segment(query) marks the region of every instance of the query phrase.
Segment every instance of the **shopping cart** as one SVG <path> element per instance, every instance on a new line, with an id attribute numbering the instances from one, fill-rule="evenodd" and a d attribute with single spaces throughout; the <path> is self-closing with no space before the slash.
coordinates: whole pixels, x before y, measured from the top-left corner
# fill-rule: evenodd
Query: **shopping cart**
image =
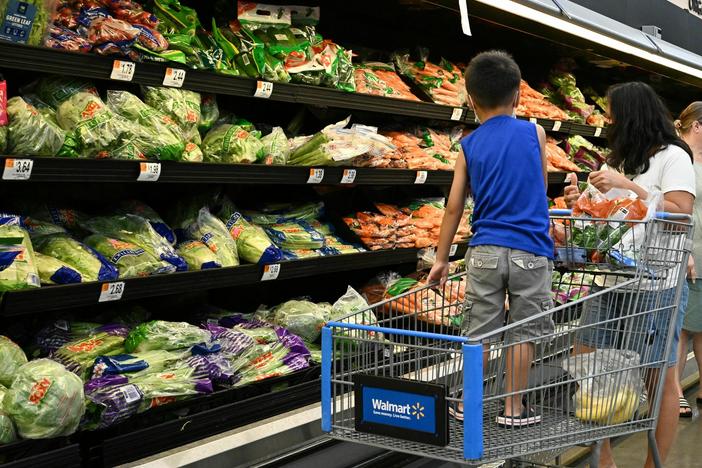
<path id="1" fill-rule="evenodd" d="M 577 218 L 564 211 L 551 213 L 551 224 L 557 247 L 553 297 L 557 304 L 523 321 L 506 323 L 500 330 L 475 337 L 462 337 L 461 330 L 466 274 L 455 275 L 442 287 L 430 284 L 403 293 L 326 325 L 322 332 L 322 429 L 332 437 L 426 457 L 476 465 L 502 460 L 551 462 L 570 446 L 593 445 L 593 466 L 597 466 L 599 440 L 646 430 L 656 460 L 658 455 L 653 436 L 658 415 L 664 373 L 672 339 L 692 235 L 692 225 L 689 216 L 659 213 L 647 222 Z M 496 424 L 506 398 L 515 396 L 541 416 L 541 423 L 520 427 Z M 513 371 L 508 380 L 507 359 L 515 359 L 515 350 L 534 350 L 526 384 Z M 520 331 L 537 326 L 538 341 L 521 339 Z M 463 420 L 456 419 L 453 414 L 463 405 Z"/>

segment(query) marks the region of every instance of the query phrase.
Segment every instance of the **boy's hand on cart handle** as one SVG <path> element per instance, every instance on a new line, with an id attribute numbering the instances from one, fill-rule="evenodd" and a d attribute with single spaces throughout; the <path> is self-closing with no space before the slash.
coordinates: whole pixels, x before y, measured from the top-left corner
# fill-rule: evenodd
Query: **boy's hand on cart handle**
<path id="1" fill-rule="evenodd" d="M 440 261 L 436 261 L 433 266 L 427 278 L 427 283 L 429 284 L 437 282 L 442 286 L 446 283 L 448 276 L 449 271 L 449 267 L 448 262 Z"/>
<path id="2" fill-rule="evenodd" d="M 578 186 L 578 181 L 577 177 L 575 173 L 569 173 L 567 177 L 571 184 L 564 188 L 564 197 L 566 204 L 568 208 L 572 209 L 575 204 L 580 196 L 580 192 Z"/>
<path id="3" fill-rule="evenodd" d="M 694 258 L 691 254 L 688 258 L 687 273 L 687 279 L 694 283 L 696 282 L 696 270 L 695 265 Z"/>

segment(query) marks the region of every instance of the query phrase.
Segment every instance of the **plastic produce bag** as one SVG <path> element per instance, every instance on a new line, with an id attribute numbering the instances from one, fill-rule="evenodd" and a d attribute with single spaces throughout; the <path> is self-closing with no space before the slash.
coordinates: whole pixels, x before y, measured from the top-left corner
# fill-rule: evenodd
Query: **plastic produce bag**
<path id="1" fill-rule="evenodd" d="M 44 439 L 71 435 L 76 430 L 85 411 L 83 384 L 79 377 L 65 369 L 60 363 L 47 359 L 40 359 L 25 364 L 18 370 L 16 377 L 3 402 L 5 410 L 15 423 L 20 437 L 27 439 Z"/>
<path id="2" fill-rule="evenodd" d="M 219 262 L 223 267 L 239 266 L 239 257 L 237 243 L 232 237 L 224 223 L 211 214 L 208 208 L 204 207 L 198 211 L 197 218 L 184 227 L 184 238 L 192 240 L 198 240 L 208 246 L 212 252 L 216 255 Z"/>
<path id="3" fill-rule="evenodd" d="M 169 368 L 174 367 L 180 362 L 184 360 L 192 354 L 187 350 L 170 351 L 166 350 L 151 350 L 139 353 L 114 355 L 110 356 L 101 356 L 96 359 L 92 371 L 92 379 L 95 379 L 110 375 L 117 375 L 124 374 L 131 378 L 152 373 L 157 373 L 162 372 Z"/>
<path id="4" fill-rule="evenodd" d="M 639 355 L 633 351 L 616 349 L 598 349 L 593 352 L 567 358 L 563 363 L 563 368 L 578 381 L 578 389 L 574 395 L 575 413 L 576 418 L 601 424 L 611 425 L 622 424 L 632 419 L 638 407 L 642 390 L 642 380 L 639 369 L 640 361 Z"/>
<path id="5" fill-rule="evenodd" d="M 11 154 L 40 156 L 55 156 L 60 153 L 66 141 L 66 133 L 58 124 L 20 97 L 15 96 L 7 102 L 7 111 L 9 118 L 7 150 Z"/>
<path id="6" fill-rule="evenodd" d="M 69 371 L 73 372 L 84 380 L 86 380 L 90 377 L 95 360 L 98 356 L 106 356 L 124 353 L 124 343 L 128 330 L 122 326 L 116 325 L 112 327 L 102 327 L 100 332 L 78 340 L 67 343 L 53 353 L 52 358 L 66 367 Z"/>
<path id="7" fill-rule="evenodd" d="M 154 209 L 147 205 L 139 201 L 133 200 L 122 202 L 121 208 L 125 213 L 132 214 L 143 218 L 149 221 L 153 229 L 171 244 L 174 245 L 176 242 L 176 236 L 174 232 Z"/>
<path id="8" fill-rule="evenodd" d="M 286 250 L 321 249 L 324 245 L 324 236 L 313 228 L 305 221 L 298 221 L 271 225 L 264 228 L 268 234 L 278 246 Z"/>
<path id="9" fill-rule="evenodd" d="M 37 265 L 38 273 L 42 284 L 67 284 L 82 283 L 82 278 L 80 273 L 67 264 L 55 258 L 36 252 L 35 253 L 35 258 Z"/>
<path id="10" fill-rule="evenodd" d="M 202 148 L 205 162 L 224 163 L 253 163 L 264 157 L 264 147 L 261 141 L 257 137 L 239 125 L 225 124 L 213 128 L 208 132 L 203 141 Z"/>
<path id="11" fill-rule="evenodd" d="M 28 233 L 22 228 L 20 218 L 12 215 L 0 215 L 0 292 L 18 290 L 41 286 L 36 265 L 33 248 Z"/>
<path id="12" fill-rule="evenodd" d="M 212 94 L 202 94 L 201 111 L 201 116 L 198 128 L 201 134 L 205 134 L 210 130 L 220 117 L 220 113 L 217 101 L 216 95 Z"/>
<path id="13" fill-rule="evenodd" d="M 191 141 L 198 143 L 192 139 L 199 137 L 198 128 L 201 118 L 201 95 L 197 92 L 175 88 L 163 87 L 144 87 L 143 91 L 146 104 L 154 108 L 159 110 L 172 118 L 181 128 L 186 141 Z"/>
<path id="14" fill-rule="evenodd" d="M 57 233 L 59 234 L 41 236 L 33 240 L 36 251 L 45 255 L 56 259 L 66 264 L 79 273 L 81 277 L 81 281 L 87 282 L 92 281 L 111 281 L 118 278 L 118 272 L 117 268 L 108 262 L 106 258 L 91 248 L 65 234 Z"/>
<path id="15" fill-rule="evenodd" d="M 125 348 L 128 353 L 155 350 L 174 350 L 184 348 L 188 348 L 203 343 L 209 343 L 211 340 L 211 333 L 207 331 L 185 322 L 180 322 L 158 321 L 159 320 L 141 324 L 132 330 L 126 340 L 125 344 Z"/>
<path id="16" fill-rule="evenodd" d="M 266 226 L 300 220 L 310 222 L 321 217 L 324 211 L 324 204 L 321 202 L 308 202 L 300 204 L 285 203 L 277 204 L 269 204 L 261 210 L 246 210 L 242 213 L 256 225 Z"/>
<path id="17" fill-rule="evenodd" d="M 36 333 L 34 343 L 38 350 L 40 356 L 46 356 L 51 355 L 57 350 L 71 341 L 75 341 L 100 333 L 102 325 L 98 323 L 89 322 L 69 321 L 60 319 L 52 322 L 44 327 Z"/>
<path id="18" fill-rule="evenodd" d="M 111 238 L 98 234 L 94 234 L 83 240 L 86 244 L 108 259 L 117 269 L 119 273 L 119 278 L 142 277 L 151 275 L 172 273 L 176 271 L 176 267 L 166 262 L 159 259 L 133 243 Z"/>
<path id="19" fill-rule="evenodd" d="M 294 334 L 300 336 L 304 341 L 314 342 L 319 338 L 321 330 L 324 325 L 328 320 L 328 316 L 324 308 L 312 302 L 305 300 L 290 300 L 274 308 L 273 313 L 273 319 L 275 323 L 285 328 Z"/>
<path id="20" fill-rule="evenodd" d="M 56 109 L 64 102 L 76 94 L 83 92 L 99 97 L 97 89 L 93 83 L 87 80 L 75 77 L 57 76 L 52 75 L 41 78 L 37 83 L 36 87 L 36 91 L 40 99 L 49 106 Z"/>
<path id="21" fill-rule="evenodd" d="M 0 335 L 0 385 L 7 387 L 10 387 L 19 368 L 23 365 L 27 363 L 27 358 L 23 350 L 18 345 L 8 338 Z M 0 399 L 0 409 L 2 405 L 2 399 Z"/>
<path id="22" fill-rule="evenodd" d="M 285 165 L 290 154 L 290 146 L 287 138 L 282 128 L 280 127 L 274 127 L 272 131 L 267 135 L 263 136 L 260 140 L 263 146 L 263 153 L 262 162 L 267 165 Z"/>
<path id="23" fill-rule="evenodd" d="M 21 2 L 9 0 L 0 0 L 0 24 L 3 26 L 0 29 L 0 39 L 13 42 L 23 43 L 34 46 L 42 46 L 47 28 L 51 21 L 51 17 L 53 2 L 46 0 L 25 0 Z"/>
<path id="24" fill-rule="evenodd" d="M 191 142 L 186 143 L 184 151 L 180 159 L 185 162 L 203 162 L 204 158 L 203 152 L 199 146 Z"/>
<path id="25" fill-rule="evenodd" d="M 0 446 L 12 443 L 17 440 L 17 435 L 14 423 L 8 414 L 4 411 L 2 403 L 5 395 L 9 390 L 0 384 Z"/>
<path id="26" fill-rule="evenodd" d="M 0 75 L 0 153 L 6 153 L 8 145 L 8 125 L 9 123 L 7 109 L 7 84 L 2 75 Z"/>
<path id="27" fill-rule="evenodd" d="M 196 240 L 187 240 L 177 245 L 177 252 L 187 263 L 189 270 L 195 271 L 222 267 L 218 260 L 217 256 L 208 246 L 201 242 Z"/>

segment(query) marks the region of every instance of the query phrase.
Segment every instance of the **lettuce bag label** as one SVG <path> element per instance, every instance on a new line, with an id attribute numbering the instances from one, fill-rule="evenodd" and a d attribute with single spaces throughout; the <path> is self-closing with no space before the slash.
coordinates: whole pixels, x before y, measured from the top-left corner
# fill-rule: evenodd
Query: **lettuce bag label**
<path id="1" fill-rule="evenodd" d="M 33 405 L 38 405 L 42 402 L 50 388 L 53 382 L 47 377 L 45 377 L 40 380 L 36 382 L 29 393 L 28 402 Z"/>
<path id="2" fill-rule="evenodd" d="M 27 43 L 30 35 L 37 11 L 36 5 L 26 2 L 14 0 L 10 0 L 2 18 L 2 26 L 0 30 L 0 39 L 20 43 Z"/>

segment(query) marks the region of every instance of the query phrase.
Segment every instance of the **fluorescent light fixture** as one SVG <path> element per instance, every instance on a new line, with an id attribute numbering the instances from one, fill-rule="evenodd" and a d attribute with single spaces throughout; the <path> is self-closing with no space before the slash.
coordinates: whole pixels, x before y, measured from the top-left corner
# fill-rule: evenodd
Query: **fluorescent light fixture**
<path id="1" fill-rule="evenodd" d="M 662 65 L 668 68 L 702 79 L 702 70 L 653 53 L 620 40 L 552 15 L 548 14 L 512 0 L 474 0 L 479 2 L 556 29 L 571 35 L 583 38 L 621 52 L 635 56 L 652 63 Z"/>

